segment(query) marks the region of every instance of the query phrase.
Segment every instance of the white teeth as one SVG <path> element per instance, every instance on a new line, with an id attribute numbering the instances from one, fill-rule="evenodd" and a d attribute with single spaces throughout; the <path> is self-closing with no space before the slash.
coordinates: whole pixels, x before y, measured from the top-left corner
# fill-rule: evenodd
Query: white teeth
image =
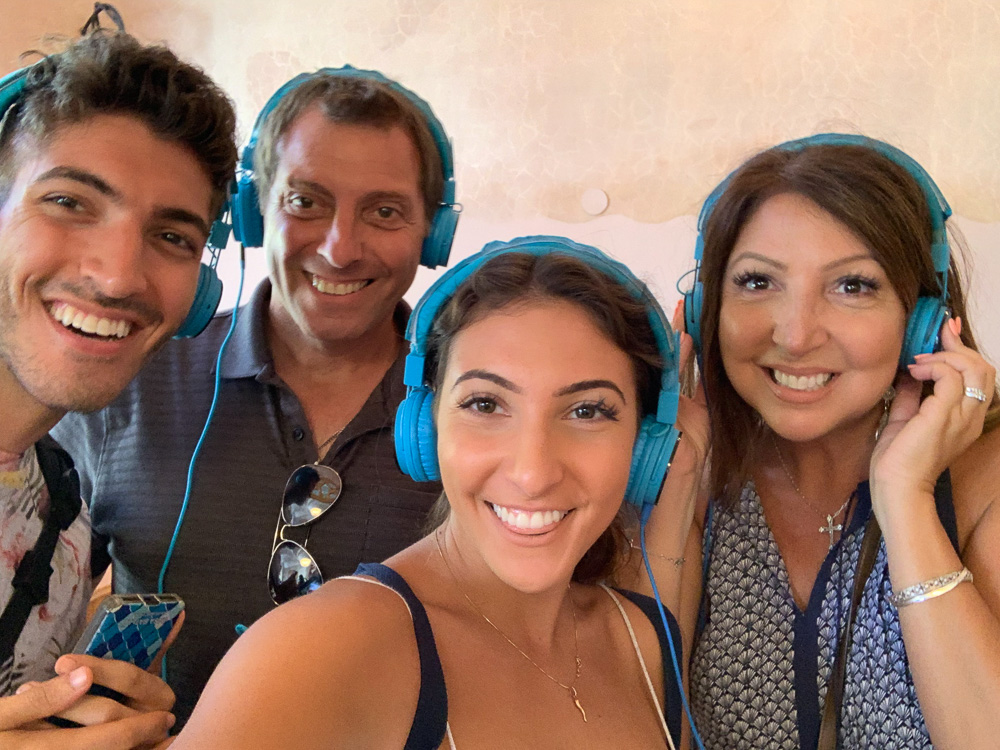
<path id="1" fill-rule="evenodd" d="M 544 511 L 526 511 L 511 509 L 495 504 L 491 504 L 493 511 L 504 524 L 520 529 L 541 529 L 559 522 L 567 515 L 567 511 L 552 510 Z"/>
<path id="2" fill-rule="evenodd" d="M 68 328 L 74 328 L 86 333 L 108 338 L 123 338 L 128 335 L 131 330 L 131 325 L 128 321 L 99 317 L 93 314 L 87 314 L 66 303 L 59 302 L 52 305 L 49 311 L 50 315 L 58 322 Z"/>
<path id="3" fill-rule="evenodd" d="M 337 283 L 326 281 L 315 275 L 312 275 L 312 284 L 320 293 L 338 296 L 343 296 L 354 293 L 367 286 L 368 281 L 363 281 L 348 283 Z"/>
<path id="4" fill-rule="evenodd" d="M 811 391 L 816 390 L 826 385 L 833 377 L 833 373 L 825 373 L 817 375 L 805 376 L 796 376 L 788 374 L 776 369 L 771 370 L 775 382 L 793 390 L 806 391 Z"/>
<path id="5" fill-rule="evenodd" d="M 84 319 L 81 329 L 85 332 L 93 334 L 97 333 L 97 329 L 99 320 L 94 314 L 88 314 Z M 108 321 L 108 325 L 110 325 L 110 321 Z"/>

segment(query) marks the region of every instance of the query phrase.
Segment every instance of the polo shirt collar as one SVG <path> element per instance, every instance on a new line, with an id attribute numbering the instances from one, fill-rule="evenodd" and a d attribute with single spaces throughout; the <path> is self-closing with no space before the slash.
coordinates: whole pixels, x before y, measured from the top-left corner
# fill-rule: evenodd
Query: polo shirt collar
<path id="1" fill-rule="evenodd" d="M 240 307 L 236 325 L 222 361 L 221 376 L 225 379 L 256 378 L 267 372 L 273 372 L 273 359 L 268 349 L 265 330 L 266 318 L 271 292 L 271 282 L 266 277 L 255 289 L 246 305 Z"/>

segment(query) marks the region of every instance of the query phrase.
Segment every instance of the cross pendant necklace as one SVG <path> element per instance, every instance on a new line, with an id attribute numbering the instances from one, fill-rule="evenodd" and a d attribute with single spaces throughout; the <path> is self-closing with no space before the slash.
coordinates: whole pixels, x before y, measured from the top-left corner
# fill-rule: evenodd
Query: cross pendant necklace
<path id="1" fill-rule="evenodd" d="M 854 496 L 853 491 L 839 508 L 831 514 L 825 512 L 813 504 L 800 490 L 779 448 L 773 432 L 771 432 L 771 440 L 783 470 L 796 493 L 810 508 L 826 518 L 826 525 L 818 528 L 819 533 L 829 535 L 829 544 L 828 551 L 833 549 L 835 542 L 835 533 L 844 531 L 844 523 L 835 523 L 836 519 L 844 512 Z"/>
<path id="2" fill-rule="evenodd" d="M 822 526 L 817 530 L 821 533 L 829 533 L 829 549 L 832 549 L 834 545 L 834 534 L 837 532 L 842 532 L 844 527 L 842 523 L 836 524 L 834 522 L 835 516 L 826 514 L 827 526 Z M 838 516 L 846 506 L 846 505 L 837 511 Z"/>

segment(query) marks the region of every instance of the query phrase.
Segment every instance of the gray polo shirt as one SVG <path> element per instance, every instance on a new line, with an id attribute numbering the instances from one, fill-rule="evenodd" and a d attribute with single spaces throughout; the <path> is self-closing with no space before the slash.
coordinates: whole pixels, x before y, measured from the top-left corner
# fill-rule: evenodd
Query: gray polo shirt
<path id="1" fill-rule="evenodd" d="M 165 591 L 183 596 L 188 611 L 183 632 L 168 656 L 169 680 L 179 699 L 175 708 L 180 722 L 186 720 L 210 674 L 236 636 L 235 625 L 250 624 L 274 607 L 267 589 L 267 570 L 284 486 L 292 470 L 315 459 L 315 444 L 300 402 L 276 374 L 263 332 L 271 285 L 265 279 L 242 310 L 221 366 L 222 386 L 216 413 L 195 467 L 192 496 L 165 581 Z M 231 311 L 218 315 L 198 338 L 169 341 L 114 403 L 94 415 L 70 414 L 51 432 L 75 459 L 93 522 L 95 571 L 112 561 L 116 592 L 153 592 L 180 511 L 188 465 L 211 404 L 217 352 L 231 324 Z M 334 443 L 322 461 L 338 470 L 345 486 L 336 506 L 308 527 L 286 530 L 285 537 L 306 543 L 327 580 L 352 572 L 360 562 L 381 561 L 417 540 L 427 511 L 441 492 L 439 483 L 416 483 L 399 471 L 394 457 L 393 424 L 396 407 L 405 394 L 402 352 L 359 412 Z M 401 302 L 393 315 L 398 331 L 403 332 L 409 309 Z"/>

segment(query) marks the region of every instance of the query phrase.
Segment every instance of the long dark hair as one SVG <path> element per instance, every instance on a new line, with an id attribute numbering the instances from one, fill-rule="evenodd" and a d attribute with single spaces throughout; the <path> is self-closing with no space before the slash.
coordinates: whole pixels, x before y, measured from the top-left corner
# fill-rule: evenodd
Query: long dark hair
<path id="1" fill-rule="evenodd" d="M 663 363 L 645 306 L 622 285 L 581 260 L 558 252 L 539 256 L 510 251 L 487 261 L 462 283 L 435 319 L 427 341 L 426 379 L 439 389 L 454 337 L 463 329 L 493 312 L 515 305 L 544 300 L 567 300 L 586 312 L 599 330 L 628 356 L 631 362 L 640 404 L 639 416 L 655 412 Z M 630 506 L 624 505 L 612 524 L 587 551 L 575 568 L 573 581 L 592 583 L 609 577 L 628 557 L 630 545 L 625 533 Z M 443 495 L 433 509 L 428 523 L 432 530 L 443 522 L 448 513 L 447 499 Z"/>
<path id="2" fill-rule="evenodd" d="M 700 276 L 704 288 L 700 330 L 702 334 L 702 371 L 712 426 L 726 425 L 724 429 L 713 429 L 711 439 L 710 492 L 725 505 L 734 504 L 759 457 L 758 450 L 765 427 L 753 409 L 736 392 L 724 371 L 718 336 L 722 291 L 730 255 L 744 228 L 768 199 L 784 192 L 804 196 L 850 229 L 863 242 L 883 269 L 908 315 L 913 309 L 919 296 L 939 296 L 940 292 L 931 257 L 932 228 L 928 200 L 919 184 L 906 169 L 873 149 L 856 145 L 817 144 L 794 150 L 775 147 L 753 156 L 732 175 L 728 186 L 718 200 L 706 222 L 703 233 L 704 247 Z M 967 312 L 956 256 L 961 253 L 960 237 L 951 233 L 952 254 L 947 303 L 953 315 L 963 317 L 961 338 L 965 345 L 978 350 Z M 986 422 L 990 430 L 1000 421 L 1000 404 L 995 394 Z"/>

